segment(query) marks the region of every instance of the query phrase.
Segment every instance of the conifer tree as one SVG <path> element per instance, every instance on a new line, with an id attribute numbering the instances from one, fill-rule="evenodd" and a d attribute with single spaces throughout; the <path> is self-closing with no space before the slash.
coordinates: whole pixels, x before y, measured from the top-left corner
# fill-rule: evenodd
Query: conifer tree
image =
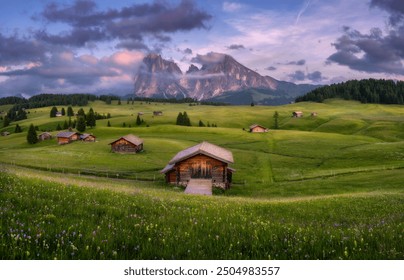
<path id="1" fill-rule="evenodd" d="M 56 117 L 57 111 L 57 107 L 53 106 L 50 112 L 50 116 L 51 118 Z"/>
<path id="2" fill-rule="evenodd" d="M 111 127 L 110 121 L 108 119 L 107 127 Z"/>
<path id="3" fill-rule="evenodd" d="M 183 125 L 183 114 L 180 112 L 177 117 L 176 124 L 177 125 Z"/>
<path id="4" fill-rule="evenodd" d="M 95 114 L 92 108 L 90 108 L 86 118 L 87 126 L 90 126 L 92 129 L 95 125 L 96 127 L 96 119 Z"/>
<path id="5" fill-rule="evenodd" d="M 71 117 L 75 115 L 74 114 L 73 110 L 71 106 L 69 106 L 67 110 L 67 116 Z"/>
<path id="6" fill-rule="evenodd" d="M 6 115 L 3 120 L 3 127 L 6 127 L 10 125 L 10 120 L 8 116 L 9 115 Z"/>
<path id="7" fill-rule="evenodd" d="M 142 124 L 142 120 L 140 118 L 138 114 L 136 120 L 136 125 L 138 125 L 138 126 Z"/>
<path id="8" fill-rule="evenodd" d="M 37 134 L 35 128 L 33 124 L 31 124 L 28 131 L 27 136 L 27 142 L 30 144 L 34 144 L 38 142 L 38 139 Z"/>
<path id="9" fill-rule="evenodd" d="M 16 123 L 15 131 L 13 132 L 18 133 L 22 132 L 22 131 L 21 127 L 17 124 Z"/>
<path id="10" fill-rule="evenodd" d="M 278 129 L 279 127 L 278 118 L 279 120 L 279 114 L 276 110 L 273 117 L 274 117 L 274 129 Z"/>
<path id="11" fill-rule="evenodd" d="M 65 116 L 66 114 L 64 107 L 63 109 L 62 107 L 61 112 L 62 116 Z"/>
<path id="12" fill-rule="evenodd" d="M 80 132 L 84 132 L 86 129 L 86 122 L 83 116 L 78 116 L 77 120 L 76 129 Z"/>
<path id="13" fill-rule="evenodd" d="M 58 122 L 56 129 L 57 131 L 62 130 L 62 128 L 60 124 Z"/>
<path id="14" fill-rule="evenodd" d="M 65 121 L 63 125 L 63 129 L 68 129 L 69 127 L 69 126 L 66 120 Z"/>

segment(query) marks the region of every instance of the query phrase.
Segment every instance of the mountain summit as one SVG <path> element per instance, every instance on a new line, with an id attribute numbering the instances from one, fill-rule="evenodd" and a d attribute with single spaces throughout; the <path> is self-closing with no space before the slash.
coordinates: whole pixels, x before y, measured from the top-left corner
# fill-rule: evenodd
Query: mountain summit
<path id="1" fill-rule="evenodd" d="M 143 97 L 181 98 L 188 97 L 194 98 L 198 100 L 208 100 L 224 102 L 236 104 L 246 104 L 253 102 L 264 104 L 283 104 L 292 100 L 297 96 L 307 92 L 316 87 L 311 85 L 297 85 L 290 83 L 278 81 L 271 77 L 267 76 L 262 76 L 256 72 L 242 65 L 229 55 L 211 52 L 205 55 L 198 55 L 192 59 L 193 63 L 201 65 L 200 69 L 193 64 L 190 65 L 188 71 L 184 74 L 175 62 L 164 60 L 160 55 L 154 54 L 149 54 L 143 59 L 143 63 L 134 79 L 134 92 L 136 96 Z"/>

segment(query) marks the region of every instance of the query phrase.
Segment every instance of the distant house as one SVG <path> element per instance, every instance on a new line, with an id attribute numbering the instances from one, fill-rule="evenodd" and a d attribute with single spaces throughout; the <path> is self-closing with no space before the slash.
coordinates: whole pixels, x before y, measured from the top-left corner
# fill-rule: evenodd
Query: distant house
<path id="1" fill-rule="evenodd" d="M 52 139 L 52 134 L 51 134 L 48 132 L 44 132 L 42 133 L 38 136 L 38 140 L 41 141 L 48 140 Z"/>
<path id="2" fill-rule="evenodd" d="M 110 143 L 111 147 L 111 151 L 121 153 L 137 153 L 143 150 L 143 140 L 131 134 L 124 136 Z"/>
<path id="3" fill-rule="evenodd" d="M 249 132 L 254 133 L 261 133 L 268 132 L 269 130 L 269 129 L 263 126 L 256 124 L 254 124 L 249 127 Z"/>
<path id="4" fill-rule="evenodd" d="M 153 115 L 156 116 L 162 116 L 163 114 L 163 112 L 161 111 L 153 111 Z"/>
<path id="5" fill-rule="evenodd" d="M 205 141 L 201 143 L 179 152 L 172 158 L 164 169 L 159 172 L 165 174 L 166 182 L 168 183 L 186 186 L 190 179 L 211 179 L 214 186 L 225 189 L 229 188 L 232 181 L 232 176 L 234 169 L 230 168 L 229 165 L 234 162 L 232 152 Z"/>
<path id="6" fill-rule="evenodd" d="M 317 116 L 317 112 L 312 112 L 311 115 L 312 117 L 316 117 Z"/>
<path id="7" fill-rule="evenodd" d="M 94 142 L 96 141 L 96 137 L 94 135 L 90 134 L 81 134 L 80 136 L 80 140 L 86 142 Z"/>
<path id="8" fill-rule="evenodd" d="M 79 133 L 75 132 L 67 131 L 62 131 L 64 132 L 60 132 L 56 135 L 58 142 L 58 144 L 68 144 L 74 141 L 76 141 L 78 140 L 80 136 Z"/>
<path id="9" fill-rule="evenodd" d="M 6 136 L 10 135 L 10 132 L 6 131 L 2 132 L 1 133 L 2 136 Z"/>
<path id="10" fill-rule="evenodd" d="M 145 114 L 142 112 L 138 112 L 139 117 L 140 116 Z"/>
<path id="11" fill-rule="evenodd" d="M 292 117 L 298 118 L 303 117 L 303 112 L 301 111 L 294 111 L 292 115 Z"/>
<path id="12" fill-rule="evenodd" d="M 62 112 L 58 112 L 60 111 L 56 112 L 56 117 L 62 117 L 62 115 L 63 117 Z"/>

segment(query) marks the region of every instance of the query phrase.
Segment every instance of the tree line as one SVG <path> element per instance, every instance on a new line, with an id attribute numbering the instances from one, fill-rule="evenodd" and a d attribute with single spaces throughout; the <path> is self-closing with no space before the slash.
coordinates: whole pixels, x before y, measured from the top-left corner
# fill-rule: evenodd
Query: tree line
<path id="1" fill-rule="evenodd" d="M 347 100 L 355 100 L 364 103 L 395 104 L 404 104 L 404 81 L 398 81 L 379 79 L 365 79 L 363 80 L 351 80 L 346 82 L 324 86 L 313 90 L 303 96 L 296 98 L 296 102 L 308 101 L 321 102 L 326 99 L 333 98 L 339 98 Z"/>

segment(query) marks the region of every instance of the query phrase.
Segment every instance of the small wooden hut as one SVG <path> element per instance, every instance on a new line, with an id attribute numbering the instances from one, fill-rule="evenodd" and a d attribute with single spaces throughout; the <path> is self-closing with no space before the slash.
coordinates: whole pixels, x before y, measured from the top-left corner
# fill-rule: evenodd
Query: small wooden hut
<path id="1" fill-rule="evenodd" d="M 111 151 L 121 153 L 137 153 L 143 150 L 143 140 L 131 134 L 124 136 L 110 143 L 111 147 Z"/>
<path id="2" fill-rule="evenodd" d="M 163 112 L 161 111 L 153 111 L 153 115 L 156 116 L 162 116 L 163 114 Z"/>
<path id="3" fill-rule="evenodd" d="M 84 133 L 86 134 L 81 134 L 80 136 L 80 140 L 86 142 L 95 142 L 96 140 L 96 136 L 93 136 L 95 135 Z"/>
<path id="4" fill-rule="evenodd" d="M 165 175 L 167 183 L 176 184 L 186 186 L 190 179 L 211 179 L 213 184 L 211 185 L 225 189 L 229 188 L 232 181 L 232 175 L 235 170 L 229 167 L 229 164 L 234 163 L 232 152 L 205 141 L 204 142 L 186 149 L 178 153 L 171 159 L 166 167 L 162 170 L 160 172 Z"/>
<path id="5" fill-rule="evenodd" d="M 303 117 L 303 112 L 301 111 L 294 111 L 292 115 L 293 117 L 298 118 Z"/>
<path id="6" fill-rule="evenodd" d="M 249 132 L 254 133 L 264 133 L 269 131 L 269 129 L 265 127 L 258 124 L 254 124 L 249 127 Z"/>
<path id="7" fill-rule="evenodd" d="M 52 134 L 51 134 L 48 132 L 44 132 L 42 133 L 38 136 L 38 140 L 41 141 L 49 140 L 52 139 Z"/>
<path id="8" fill-rule="evenodd" d="M 57 137 L 58 143 L 59 144 L 68 144 L 74 141 L 80 140 L 79 139 L 80 136 L 79 133 L 70 131 L 62 131 L 64 132 L 59 132 L 56 137 Z"/>

